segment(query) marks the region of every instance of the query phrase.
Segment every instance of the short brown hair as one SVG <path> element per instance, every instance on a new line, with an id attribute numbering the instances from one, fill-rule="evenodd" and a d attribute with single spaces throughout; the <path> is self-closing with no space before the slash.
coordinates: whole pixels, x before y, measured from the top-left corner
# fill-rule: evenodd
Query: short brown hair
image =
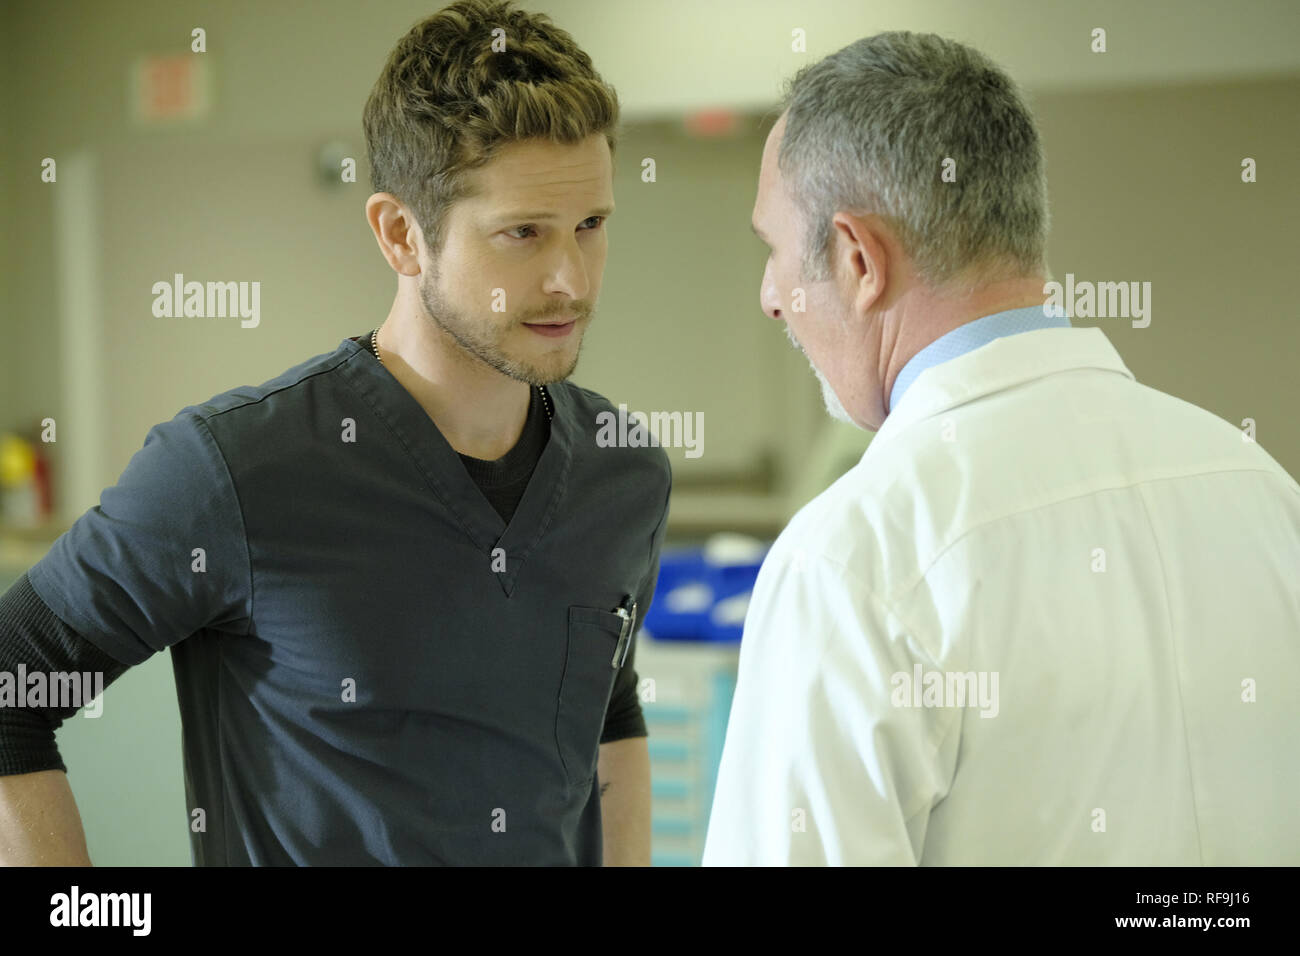
<path id="1" fill-rule="evenodd" d="M 473 194 L 463 174 L 487 163 L 503 146 L 536 137 L 571 146 L 595 134 L 604 134 L 612 154 L 616 146 L 619 106 L 616 92 L 601 79 L 590 59 L 567 32 L 553 25 L 547 16 L 521 11 L 505 0 L 459 0 L 415 24 L 395 45 L 364 107 L 363 118 L 373 191 L 390 193 L 410 207 L 432 251 L 442 248 L 444 219 L 452 203 Z M 505 51 L 493 51 L 494 28 L 504 29 Z"/>

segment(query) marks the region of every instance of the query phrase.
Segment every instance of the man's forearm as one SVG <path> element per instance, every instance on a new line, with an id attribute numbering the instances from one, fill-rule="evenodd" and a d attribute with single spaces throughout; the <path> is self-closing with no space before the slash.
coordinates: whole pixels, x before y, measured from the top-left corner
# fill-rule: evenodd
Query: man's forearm
<path id="1" fill-rule="evenodd" d="M 600 782 L 603 844 L 603 864 L 607 866 L 650 866 L 651 809 L 650 772 L 647 738 L 637 736 L 600 745 L 597 774 Z"/>
<path id="2" fill-rule="evenodd" d="M 59 769 L 31 773 L 0 776 L 0 866 L 91 866 L 82 823 L 66 774 Z"/>

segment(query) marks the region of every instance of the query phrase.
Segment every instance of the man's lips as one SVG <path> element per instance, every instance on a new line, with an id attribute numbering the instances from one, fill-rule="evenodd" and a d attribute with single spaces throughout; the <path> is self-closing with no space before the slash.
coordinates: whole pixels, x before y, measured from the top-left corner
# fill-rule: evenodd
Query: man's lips
<path id="1" fill-rule="evenodd" d="M 526 327 L 538 334 L 551 337 L 561 337 L 571 333 L 577 319 L 569 318 L 570 319 L 550 320 L 528 323 L 523 323 Z"/>

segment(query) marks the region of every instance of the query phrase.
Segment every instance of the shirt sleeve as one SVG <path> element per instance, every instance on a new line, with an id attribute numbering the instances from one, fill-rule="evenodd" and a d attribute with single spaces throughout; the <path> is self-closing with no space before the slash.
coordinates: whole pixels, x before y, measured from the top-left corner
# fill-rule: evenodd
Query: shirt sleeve
<path id="1" fill-rule="evenodd" d="M 626 664 L 617 675 L 600 740 L 602 744 L 622 739 L 648 736 L 646 725 L 638 694 L 639 679 L 634 667 L 637 639 L 633 634 Z M 666 497 L 659 523 L 652 536 L 648 571 L 635 598 L 638 607 L 636 629 L 638 634 L 655 594 L 660 564 L 660 555 L 665 534 L 668 511 L 668 500 Z"/>
<path id="2" fill-rule="evenodd" d="M 39 598 L 80 636 L 123 664 L 134 665 L 206 627 L 246 634 L 251 622 L 251 571 L 241 512 L 232 478 L 218 444 L 200 414 L 188 408 L 171 420 L 153 427 L 116 484 L 103 492 L 100 504 L 84 513 L 27 575 Z"/>
<path id="3" fill-rule="evenodd" d="M 915 662 L 934 667 L 901 625 L 841 565 L 823 556 L 806 555 L 797 550 L 784 552 L 762 568 L 744 630 L 737 682 L 703 854 L 703 865 L 914 865 L 920 861 L 930 810 L 946 794 L 955 765 L 961 710 L 892 706 L 892 677 L 902 671 L 911 676 Z"/>
<path id="4" fill-rule="evenodd" d="M 98 689 L 106 688 L 128 668 L 78 636 L 52 613 L 38 597 L 25 574 L 0 598 L 0 674 L 27 673 L 101 675 Z M 81 709 L 75 706 L 12 706 L 0 696 L 0 776 L 52 770 L 68 771 L 58 751 L 55 732 L 64 721 Z"/>

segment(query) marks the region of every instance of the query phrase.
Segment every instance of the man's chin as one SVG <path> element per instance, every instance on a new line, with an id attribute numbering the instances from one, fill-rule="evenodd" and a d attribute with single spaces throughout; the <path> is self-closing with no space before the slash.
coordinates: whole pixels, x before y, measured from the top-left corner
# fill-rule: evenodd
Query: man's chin
<path id="1" fill-rule="evenodd" d="M 814 372 L 820 384 L 824 404 L 827 412 L 831 418 L 839 422 L 861 428 L 863 427 L 851 417 L 840 401 L 827 379 L 814 367 Z"/>
<path id="2" fill-rule="evenodd" d="M 514 363 L 514 373 L 510 376 L 531 385 L 552 385 L 567 379 L 573 374 L 578 363 L 578 357 L 576 353 L 572 356 L 556 357 L 558 361 L 538 363 Z"/>
<path id="3" fill-rule="evenodd" d="M 561 373 L 536 374 L 530 384 L 546 386 L 553 385 L 566 380 L 571 376 L 576 368 L 576 361 Z"/>
<path id="4" fill-rule="evenodd" d="M 566 380 L 574 373 L 579 362 L 585 323 L 580 323 L 571 334 L 573 349 L 571 353 L 566 350 L 558 350 L 533 367 L 538 376 L 535 384 L 550 385 Z"/>

